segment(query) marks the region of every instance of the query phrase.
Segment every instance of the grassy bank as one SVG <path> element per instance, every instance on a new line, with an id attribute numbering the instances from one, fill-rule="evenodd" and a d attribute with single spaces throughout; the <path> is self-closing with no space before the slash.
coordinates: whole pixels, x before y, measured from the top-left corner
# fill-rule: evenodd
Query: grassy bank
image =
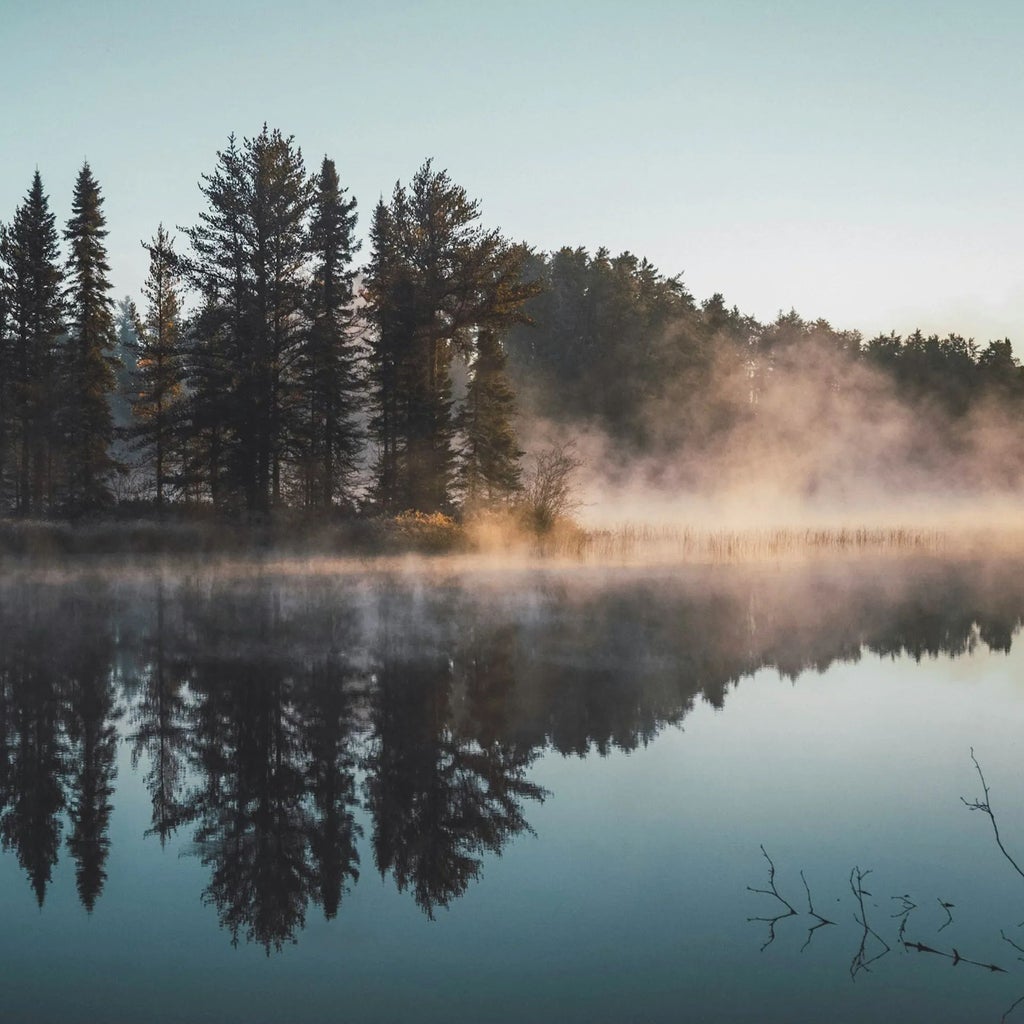
<path id="1" fill-rule="evenodd" d="M 508 514 L 480 516 L 460 522 L 443 515 L 408 512 L 397 516 L 331 521 L 287 518 L 264 525 L 245 525 L 212 521 L 105 520 L 73 523 L 0 520 L 0 560 L 6 563 L 48 564 L 92 558 L 156 557 L 195 560 L 234 558 L 374 558 L 411 554 L 423 556 L 484 555 L 525 560 L 560 561 L 594 564 L 728 563 L 878 553 L 937 553 L 966 546 L 966 540 L 936 529 L 892 528 L 794 528 L 712 530 L 681 526 L 654 527 L 627 523 L 612 529 L 586 530 L 569 520 L 560 520 L 539 534 Z"/>

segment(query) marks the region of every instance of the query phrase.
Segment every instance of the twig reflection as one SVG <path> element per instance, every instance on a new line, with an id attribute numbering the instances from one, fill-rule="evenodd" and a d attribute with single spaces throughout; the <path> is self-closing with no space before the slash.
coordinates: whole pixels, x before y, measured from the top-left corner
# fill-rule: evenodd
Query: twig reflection
<path id="1" fill-rule="evenodd" d="M 978 774 L 982 787 L 984 796 L 982 800 L 967 801 L 963 796 L 961 800 L 969 810 L 980 810 L 988 816 L 992 825 L 995 838 L 998 847 L 1005 858 L 1020 876 L 1024 879 L 1024 871 L 1007 850 L 1002 841 L 996 818 L 992 810 L 990 800 L 990 791 L 979 763 L 976 759 L 973 746 L 969 752 Z"/>
<path id="2" fill-rule="evenodd" d="M 896 913 L 891 916 L 895 919 L 900 919 L 900 925 L 897 940 L 902 943 L 904 939 L 907 922 L 910 914 L 913 910 L 917 909 L 917 905 L 913 902 L 908 894 L 902 894 L 904 895 L 891 897 L 893 901 L 900 901 L 901 905 L 901 909 Z"/>
<path id="3" fill-rule="evenodd" d="M 885 941 L 868 923 L 863 897 L 872 895 L 863 886 L 863 881 L 872 871 L 863 871 L 856 865 L 850 872 L 850 886 L 860 910 L 859 916 L 855 913 L 854 918 L 863 928 L 859 949 L 851 962 L 850 969 L 851 979 L 855 980 L 858 973 L 870 970 L 870 965 L 889 953 L 892 949 Z M 867 956 L 868 936 L 874 937 L 884 948 L 873 956 Z"/>
<path id="4" fill-rule="evenodd" d="M 800 876 L 806 892 L 808 905 L 808 911 L 809 915 L 817 919 L 818 923 L 809 927 L 807 937 L 800 951 L 802 952 L 810 945 L 815 931 L 824 926 L 829 925 L 834 925 L 835 923 L 821 916 L 814 908 L 809 887 L 802 869 L 800 869 Z"/>
<path id="5" fill-rule="evenodd" d="M 1007 973 L 1005 969 L 994 964 L 977 961 L 964 956 L 954 947 L 950 953 L 930 947 L 919 942 L 904 941 L 904 947 L 909 950 L 913 949 L 919 952 L 931 954 L 950 959 L 954 967 L 962 963 L 981 967 L 992 972 Z"/>
<path id="6" fill-rule="evenodd" d="M 775 941 L 775 925 L 781 920 L 798 915 L 797 911 L 778 891 L 775 881 L 775 865 L 762 844 L 760 848 L 769 866 L 769 889 L 759 889 L 748 886 L 747 890 L 754 893 L 771 896 L 780 902 L 786 909 L 773 917 L 748 917 L 748 922 L 758 921 L 767 923 L 769 927 L 767 939 L 760 949 L 762 952 Z"/>

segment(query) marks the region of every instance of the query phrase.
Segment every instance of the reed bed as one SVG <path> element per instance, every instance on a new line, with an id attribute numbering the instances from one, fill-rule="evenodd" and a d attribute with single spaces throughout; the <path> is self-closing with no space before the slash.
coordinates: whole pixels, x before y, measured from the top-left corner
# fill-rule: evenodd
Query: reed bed
<path id="1" fill-rule="evenodd" d="M 1024 552 L 1024 531 L 1007 537 L 990 530 L 975 534 L 909 527 L 824 527 L 717 530 L 675 525 L 623 524 L 611 529 L 584 529 L 570 520 L 559 520 L 550 531 L 539 536 L 508 515 L 459 524 L 444 516 L 407 513 L 393 518 L 333 524 L 280 523 L 264 527 L 233 528 L 217 523 L 104 522 L 91 524 L 0 522 L 0 568 L 20 564 L 61 565 L 94 558 L 235 559 L 369 560 L 413 556 L 465 559 L 506 558 L 517 564 L 536 561 L 606 564 L 740 563 L 881 554 L 924 554 L 997 550 Z"/>
<path id="2" fill-rule="evenodd" d="M 641 561 L 675 561 L 724 563 L 786 559 L 814 556 L 872 553 L 932 553 L 946 550 L 950 539 L 944 531 L 897 526 L 887 528 L 849 527 L 772 528 L 735 530 L 711 530 L 685 527 L 624 524 L 613 529 L 585 531 L 555 539 L 551 547 L 545 547 L 544 554 L 596 562 Z"/>

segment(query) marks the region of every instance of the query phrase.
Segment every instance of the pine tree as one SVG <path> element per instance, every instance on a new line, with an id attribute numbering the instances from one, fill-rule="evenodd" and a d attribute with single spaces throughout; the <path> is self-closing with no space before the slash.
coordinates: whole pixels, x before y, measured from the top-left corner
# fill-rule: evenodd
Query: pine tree
<path id="1" fill-rule="evenodd" d="M 466 506 L 491 505 L 506 500 L 520 488 L 521 474 L 519 462 L 524 453 L 519 449 L 513 425 L 515 406 L 514 393 L 506 373 L 506 355 L 500 342 L 492 330 L 483 330 L 478 335 L 472 373 L 460 422 L 465 438 L 460 469 Z"/>
<path id="2" fill-rule="evenodd" d="M 157 510 L 162 509 L 166 484 L 172 479 L 173 459 L 184 375 L 181 341 L 181 301 L 179 295 L 178 262 L 171 239 L 161 224 L 151 242 L 143 245 L 150 257 L 149 271 L 143 290 L 147 303 L 145 319 L 140 326 L 136 370 L 133 386 L 135 397 L 132 410 L 136 420 L 133 432 L 135 442 L 153 462 Z"/>
<path id="3" fill-rule="evenodd" d="M 63 442 L 65 447 L 64 502 L 71 513 L 98 509 L 109 501 L 108 477 L 114 465 L 109 452 L 114 432 L 109 396 L 115 390 L 117 361 L 113 354 L 117 341 L 104 240 L 107 234 L 100 190 L 87 162 L 81 169 L 76 182 L 71 217 L 63 234 L 69 245 L 67 302 L 70 332 L 65 351 Z"/>
<path id="4" fill-rule="evenodd" d="M 370 320 L 375 329 L 371 348 L 370 379 L 374 393 L 376 409 L 370 425 L 378 445 L 376 472 L 376 499 L 384 510 L 397 511 L 412 504 L 407 495 L 407 450 L 405 422 L 408 396 L 403 384 L 413 332 L 411 303 L 413 289 L 407 269 L 400 265 L 394 219 L 391 208 L 380 201 L 375 208 L 371 230 L 373 253 L 367 284 L 371 297 Z M 404 193 L 396 189 L 393 206 L 404 202 Z"/>
<path id="5" fill-rule="evenodd" d="M 312 187 L 305 172 L 302 155 L 292 139 L 264 127 L 260 135 L 238 146 L 232 136 L 227 150 L 219 153 L 215 173 L 204 177 L 201 189 L 209 204 L 198 225 L 187 231 L 193 250 L 189 276 L 210 307 L 223 309 L 223 356 L 232 369 L 233 400 L 223 409 L 227 483 L 243 495 L 249 516 L 263 517 L 279 502 L 298 402 L 295 368 L 301 343 L 307 250 L 306 222 L 312 200 Z"/>
<path id="6" fill-rule="evenodd" d="M 11 430 L 10 445 L 15 463 L 15 507 L 21 515 L 41 514 L 47 499 L 58 398 L 55 392 L 56 347 L 63 328 L 62 275 L 59 263 L 58 240 L 54 217 L 37 170 L 25 200 L 17 210 L 10 226 L 0 236 L 0 278 L 9 325 L 3 361 L 5 381 L 0 384 L 3 406 L 0 410 L 0 425 Z M 7 437 L 0 439 L 0 452 L 7 453 Z"/>
<path id="7" fill-rule="evenodd" d="M 357 410 L 361 380 L 357 364 L 352 259 L 359 246 L 353 236 L 356 220 L 356 199 L 346 199 L 346 190 L 341 190 L 334 162 L 325 157 L 316 181 L 309 244 L 315 263 L 308 296 L 309 322 L 300 364 L 301 383 L 306 405 L 299 437 L 305 465 L 304 500 L 307 505 L 330 507 L 344 491 L 356 465 L 360 449 L 361 431 L 354 416 Z"/>
<path id="8" fill-rule="evenodd" d="M 185 499 L 199 503 L 205 495 L 219 512 L 237 512 L 238 487 L 237 474 L 228 471 L 231 454 L 230 425 L 239 419 L 238 375 L 227 354 L 231 346 L 234 322 L 231 312 L 215 295 L 207 295 L 188 325 L 183 344 L 183 360 L 187 385 L 180 408 L 181 454 L 180 484 Z"/>
<path id="9" fill-rule="evenodd" d="M 450 508 L 454 466 L 451 364 L 456 354 L 467 355 L 478 330 L 499 330 L 523 317 L 522 303 L 538 289 L 521 278 L 527 250 L 507 243 L 497 231 L 486 231 L 478 225 L 479 206 L 443 172 L 435 172 L 427 160 L 406 189 L 397 183 L 390 204 L 378 203 L 371 233 L 373 251 L 367 275 L 368 313 L 373 329 L 371 363 L 377 410 L 373 425 L 379 447 L 377 498 L 384 509 L 414 508 L 429 512 Z"/>

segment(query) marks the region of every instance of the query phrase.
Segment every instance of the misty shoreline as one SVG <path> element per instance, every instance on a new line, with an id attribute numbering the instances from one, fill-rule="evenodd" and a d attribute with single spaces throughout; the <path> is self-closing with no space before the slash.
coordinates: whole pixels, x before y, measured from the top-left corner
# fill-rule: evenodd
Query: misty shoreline
<path id="1" fill-rule="evenodd" d="M 622 524 L 588 529 L 572 524 L 545 536 L 501 528 L 501 524 L 459 523 L 444 517 L 429 519 L 382 518 L 335 521 L 282 520 L 258 525 L 210 522 L 99 519 L 74 523 L 43 521 L 0 521 L 0 570 L 84 568 L 102 566 L 223 568 L 250 565 L 264 572 L 339 574 L 371 568 L 469 571 L 521 567 L 669 567 L 677 565 L 787 564 L 805 561 L 856 561 L 864 559 L 991 557 L 1024 553 L 1024 532 L 1006 528 L 856 525 L 842 526 L 814 525 L 730 529 L 678 524 Z"/>

